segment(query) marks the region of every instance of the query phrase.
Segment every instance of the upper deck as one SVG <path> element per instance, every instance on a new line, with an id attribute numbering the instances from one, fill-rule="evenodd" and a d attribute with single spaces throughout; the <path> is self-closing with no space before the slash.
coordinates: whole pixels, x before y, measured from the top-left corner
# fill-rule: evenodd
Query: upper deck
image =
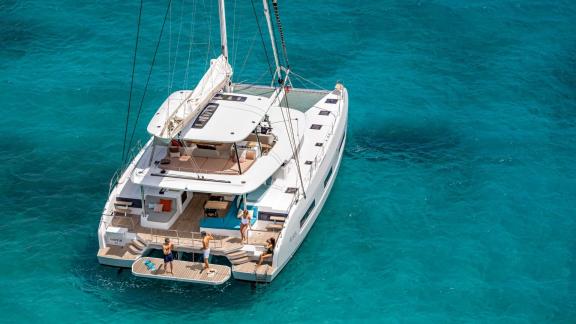
<path id="1" fill-rule="evenodd" d="M 246 115 L 253 115 L 253 110 L 242 108 L 242 104 L 252 105 L 256 102 L 268 102 L 267 112 L 262 122 L 250 120 L 250 132 L 240 141 L 233 143 L 206 142 L 189 139 L 181 139 L 182 147 L 171 155 L 169 144 L 159 141 L 148 144 L 144 151 L 139 157 L 131 176 L 131 181 L 138 185 L 201 192 L 217 192 L 235 194 L 242 194 L 254 191 L 292 158 L 293 152 L 289 132 L 290 126 L 296 139 L 296 147 L 300 146 L 308 129 L 308 117 L 303 112 L 323 106 L 326 99 L 334 95 L 327 91 L 313 91 L 294 89 L 288 94 L 290 108 L 280 107 L 280 98 L 272 87 L 254 86 L 242 88 L 238 86 L 234 92 L 218 94 L 208 105 L 214 102 L 226 107 L 231 101 L 235 110 L 244 111 Z M 230 121 L 216 111 L 203 127 L 218 128 L 218 124 L 229 127 Z M 246 101 L 232 100 L 222 100 L 223 96 L 247 97 Z M 268 127 L 267 134 L 257 130 L 263 126 Z M 189 125 L 182 130 L 190 129 Z M 291 122 L 287 121 L 289 116 Z"/>

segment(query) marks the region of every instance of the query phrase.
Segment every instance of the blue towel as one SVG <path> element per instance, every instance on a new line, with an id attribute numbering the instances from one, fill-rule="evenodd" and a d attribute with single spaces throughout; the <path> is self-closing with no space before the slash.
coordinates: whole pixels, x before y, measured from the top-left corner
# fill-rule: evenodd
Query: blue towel
<path id="1" fill-rule="evenodd" d="M 149 260 L 147 259 L 144 263 L 147 268 L 151 271 L 155 271 L 156 269 L 155 264 Z"/>

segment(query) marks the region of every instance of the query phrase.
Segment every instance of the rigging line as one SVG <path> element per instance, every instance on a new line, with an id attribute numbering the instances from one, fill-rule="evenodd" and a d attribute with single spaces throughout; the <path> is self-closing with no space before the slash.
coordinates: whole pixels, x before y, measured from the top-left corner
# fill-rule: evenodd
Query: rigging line
<path id="1" fill-rule="evenodd" d="M 306 200 L 306 195 L 304 187 L 303 179 L 301 173 L 300 165 L 299 160 L 298 149 L 296 145 L 296 140 L 294 137 L 294 132 L 290 115 L 288 107 L 286 107 L 286 111 L 288 118 L 288 124 L 284 113 L 282 105 L 280 103 L 280 109 L 283 119 L 284 124 L 286 128 L 293 156 L 296 166 L 300 182 L 302 189 L 302 194 Z M 283 88 L 285 95 L 283 99 L 285 98 L 288 106 L 287 94 L 284 88 Z"/>
<path id="2" fill-rule="evenodd" d="M 290 70 L 290 65 L 288 59 L 285 41 L 283 29 L 280 19 L 279 11 L 278 6 L 277 0 L 272 0 L 272 3 L 275 15 L 277 25 L 281 41 L 282 48 L 284 59 L 286 63 L 286 67 Z"/>
<path id="3" fill-rule="evenodd" d="M 252 84 L 257 84 L 263 79 L 266 74 L 267 76 L 268 71 L 264 71 L 256 81 L 249 81 L 248 79 L 244 79 L 244 80 L 238 82 L 234 82 L 234 84 L 236 87 L 240 85 L 246 85 L 248 81 L 249 82 Z M 244 89 L 246 89 L 245 87 Z"/>
<path id="4" fill-rule="evenodd" d="M 184 88 L 188 90 L 188 88 L 189 66 L 191 57 L 192 45 L 194 43 L 195 27 L 196 6 L 197 2 L 196 0 L 193 0 L 193 8 L 191 26 L 191 32 L 189 48 L 188 52 L 188 56 L 185 75 Z"/>
<path id="5" fill-rule="evenodd" d="M 238 47 L 236 33 L 236 15 L 237 1 L 235 0 L 234 3 L 233 11 L 232 40 L 232 59 L 231 61 L 228 57 L 229 64 L 231 64 L 231 66 L 235 66 L 236 58 L 236 52 Z"/>
<path id="6" fill-rule="evenodd" d="M 312 81 L 307 79 L 291 70 L 290 73 L 303 81 L 307 82 L 319 88 L 319 89 L 329 91 L 329 90 Z"/>
<path id="7" fill-rule="evenodd" d="M 141 20 L 143 5 L 143 0 L 141 0 L 140 3 L 138 20 L 137 25 L 137 32 L 135 44 L 133 60 L 132 65 L 131 82 L 130 87 L 128 105 L 124 133 L 123 145 L 122 154 L 122 162 L 124 162 L 126 151 L 126 141 L 128 130 L 132 98 L 134 81 L 136 63 L 137 59 L 137 54 L 139 39 L 140 32 Z"/>
<path id="8" fill-rule="evenodd" d="M 170 1 L 169 8 L 169 15 L 168 20 L 169 22 L 168 27 L 169 25 L 168 40 L 168 67 L 167 72 L 168 70 L 167 89 L 167 96 L 171 95 L 170 94 L 170 88 L 169 90 L 171 75 L 171 54 L 172 34 L 172 5 Z M 169 114 L 169 109 L 170 103 L 168 103 L 168 107 L 167 114 Z"/>
<path id="9" fill-rule="evenodd" d="M 139 106 L 138 112 L 134 124 L 130 138 L 129 144 L 128 148 L 132 143 L 133 139 L 138 122 L 141 112 L 146 94 L 153 70 L 157 55 L 159 49 L 168 15 L 172 0 L 168 0 L 168 4 L 162 25 L 153 56 L 150 67 L 147 79 L 142 96 Z"/>
<path id="10" fill-rule="evenodd" d="M 181 2 L 180 23 L 177 40 L 175 56 L 174 57 L 174 61 L 172 69 L 172 77 L 170 81 L 169 89 L 169 93 L 171 93 L 173 87 L 176 70 L 177 61 L 179 50 L 179 48 L 181 37 L 183 23 L 184 7 L 184 0 L 181 1 Z"/>
<path id="11" fill-rule="evenodd" d="M 276 92 L 276 94 L 273 100 L 270 101 L 270 104 L 266 110 L 265 114 L 268 114 L 268 112 L 271 108 L 273 104 L 278 98 L 282 91 L 279 90 L 279 88 L 274 88 L 274 90 L 272 91 Z M 276 91 L 277 90 L 279 91 Z"/>
<path id="12" fill-rule="evenodd" d="M 255 32 L 253 37 L 252 40 L 251 44 L 244 60 L 241 69 L 239 74 L 238 72 L 238 75 L 242 75 L 242 74 L 245 70 L 246 65 L 248 60 L 250 56 L 256 40 L 257 33 Z"/>
<path id="13" fill-rule="evenodd" d="M 294 131 L 290 111 L 288 99 L 288 93 L 286 92 L 286 88 L 283 88 L 285 94 L 284 98 L 286 103 L 286 107 L 289 125 L 290 125 L 290 129 L 291 133 L 290 134 L 294 142 L 295 149 L 295 160 L 299 177 L 302 186 L 303 194 L 304 198 L 306 198 L 306 193 L 305 193 L 303 180 L 300 167 L 300 161 L 298 153 L 298 149 L 296 146 L 296 140 L 294 137 Z M 280 105 L 280 109 L 282 110 L 282 108 Z"/>
<path id="14" fill-rule="evenodd" d="M 207 70 L 208 68 L 209 59 L 210 53 L 211 44 L 212 28 L 212 2 L 214 1 L 209 1 L 210 4 L 209 9 L 209 15 L 208 13 L 209 19 L 209 23 L 208 42 L 206 55 L 205 64 L 205 69 L 203 70 Z"/>
<path id="15" fill-rule="evenodd" d="M 273 79 L 275 75 L 271 66 L 269 57 L 264 39 L 261 27 L 255 7 L 254 2 L 254 0 L 251 0 L 251 1 L 253 12 L 256 22 L 260 36 L 266 58 L 266 59 L 271 76 L 272 76 Z"/>

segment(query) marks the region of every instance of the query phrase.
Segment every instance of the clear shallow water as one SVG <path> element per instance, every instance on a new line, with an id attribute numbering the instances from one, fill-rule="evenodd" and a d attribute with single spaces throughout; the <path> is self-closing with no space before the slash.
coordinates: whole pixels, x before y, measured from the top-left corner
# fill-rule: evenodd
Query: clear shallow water
<path id="1" fill-rule="evenodd" d="M 291 64 L 297 72 L 328 88 L 341 79 L 350 90 L 349 137 L 342 166 L 331 195 L 317 223 L 293 260 L 269 287 L 253 289 L 249 284 L 234 282 L 221 288 L 214 288 L 140 280 L 123 271 L 98 265 L 96 232 L 110 177 L 119 164 L 134 41 L 137 4 L 108 1 L 82 2 L 1 1 L 0 6 L 0 93 L 2 138 L 0 168 L 2 201 L 0 301 L 1 321 L 184 321 L 205 319 L 212 321 L 322 321 L 441 322 L 572 323 L 576 321 L 576 221 L 573 214 L 576 206 L 576 35 L 576 5 L 570 1 L 362 1 L 353 5 L 348 1 L 333 1 L 321 5 L 299 0 L 286 2 L 281 6 Z M 182 2 L 174 1 L 170 40 L 165 37 L 136 137 L 146 139 L 145 124 L 169 90 L 173 61 L 178 61 L 172 89 L 194 84 L 205 68 L 207 45 L 195 44 L 186 83 L 187 41 L 177 42 Z M 228 32 L 243 40 L 241 44 L 230 41 L 236 81 L 259 79 L 266 69 L 249 3 L 237 3 L 236 29 Z M 164 10 L 164 3 L 146 2 L 136 87 L 142 90 Z M 207 42 L 210 20 L 209 1 L 197 1 L 196 25 L 190 25 L 194 2 L 187 0 L 182 35 L 194 34 L 194 42 Z M 217 39 L 216 16 L 212 16 L 212 42 Z M 231 0 L 228 7 L 231 23 L 235 5 Z"/>

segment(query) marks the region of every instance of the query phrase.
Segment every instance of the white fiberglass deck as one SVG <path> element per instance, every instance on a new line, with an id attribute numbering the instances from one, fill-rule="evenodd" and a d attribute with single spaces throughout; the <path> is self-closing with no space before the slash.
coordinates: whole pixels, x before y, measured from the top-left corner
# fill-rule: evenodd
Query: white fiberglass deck
<path id="1" fill-rule="evenodd" d="M 263 118 L 269 106 L 269 99 L 250 95 L 236 95 L 223 93 L 218 97 L 210 101 L 214 106 L 214 111 L 209 118 L 203 127 L 195 126 L 195 123 L 191 123 L 183 128 L 181 138 L 187 140 L 226 143 L 232 143 L 244 140 L 253 130 L 256 126 Z M 233 98 L 240 98 L 241 101 L 216 99 L 225 97 L 226 96 Z"/>

